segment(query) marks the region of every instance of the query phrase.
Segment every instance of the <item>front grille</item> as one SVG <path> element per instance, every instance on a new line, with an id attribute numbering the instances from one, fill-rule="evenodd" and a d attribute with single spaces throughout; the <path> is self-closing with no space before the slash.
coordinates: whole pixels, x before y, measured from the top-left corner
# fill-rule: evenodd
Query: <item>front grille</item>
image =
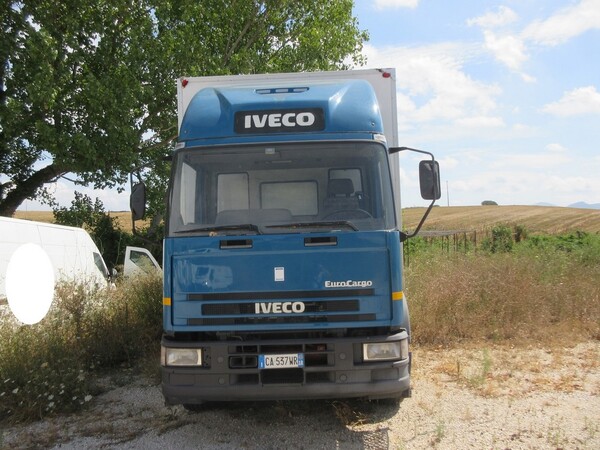
<path id="1" fill-rule="evenodd" d="M 253 383 L 266 385 L 271 384 L 288 384 L 333 382 L 335 378 L 332 374 L 335 372 L 335 343 L 313 343 L 297 344 L 291 343 L 281 344 L 271 343 L 263 345 L 229 345 L 227 349 L 229 361 L 229 369 L 232 369 L 231 379 L 234 384 L 242 384 Z M 291 353 L 302 353 L 304 357 L 304 368 L 264 369 L 258 369 L 259 354 L 289 354 Z"/>
<path id="2" fill-rule="evenodd" d="M 255 307 L 255 303 L 213 303 L 202 305 L 202 314 L 205 316 L 220 315 L 252 315 L 256 314 Z M 360 306 L 358 300 L 343 300 L 339 301 L 323 301 L 319 302 L 315 301 L 308 302 L 304 302 L 305 307 L 304 312 L 308 313 L 327 312 L 350 312 L 359 311 Z"/>
<path id="3" fill-rule="evenodd" d="M 261 379 L 263 384 L 302 384 L 304 380 L 303 369 L 273 369 L 271 370 L 263 370 L 261 374 Z"/>
<path id="4" fill-rule="evenodd" d="M 196 318 L 188 319 L 188 325 L 250 325 L 273 324 L 325 323 L 353 322 L 364 321 L 373 321 L 377 318 L 375 314 L 355 314 L 353 315 L 340 315 L 318 316 L 294 316 L 290 315 L 280 316 L 256 317 L 224 318 Z"/>
<path id="5" fill-rule="evenodd" d="M 372 297 L 375 289 L 369 288 L 358 288 L 356 289 L 338 289 L 311 291 L 275 291 L 261 292 L 195 293 L 187 295 L 188 301 L 201 302 L 199 317 L 192 317 L 187 319 L 187 324 L 195 326 L 221 326 L 254 325 L 329 323 L 374 321 L 377 316 L 373 313 L 361 313 L 361 302 L 357 297 Z"/>

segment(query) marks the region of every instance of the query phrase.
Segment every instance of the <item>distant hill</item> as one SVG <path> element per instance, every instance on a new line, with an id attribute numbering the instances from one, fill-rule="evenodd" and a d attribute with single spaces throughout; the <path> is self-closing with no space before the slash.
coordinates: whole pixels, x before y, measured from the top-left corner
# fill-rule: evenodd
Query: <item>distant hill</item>
<path id="1" fill-rule="evenodd" d="M 593 204 L 589 204 L 585 202 L 581 201 L 581 202 L 574 203 L 568 206 L 572 208 L 592 209 L 600 209 L 600 203 Z"/>
<path id="2" fill-rule="evenodd" d="M 482 206 L 448 207 L 441 206 L 433 209 L 424 225 L 422 230 L 466 230 L 483 231 L 488 230 L 498 224 L 521 225 L 533 233 L 545 233 L 556 234 L 574 231 L 582 231 L 600 233 L 600 210 L 569 207 L 527 206 Z M 403 230 L 413 230 L 422 216 L 425 208 L 409 208 L 403 210 Z"/>

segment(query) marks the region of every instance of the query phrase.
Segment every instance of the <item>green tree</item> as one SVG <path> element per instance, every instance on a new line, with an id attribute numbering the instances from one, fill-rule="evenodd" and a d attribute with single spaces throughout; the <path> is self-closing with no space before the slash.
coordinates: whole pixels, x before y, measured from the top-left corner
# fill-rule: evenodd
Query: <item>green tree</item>
<path id="1" fill-rule="evenodd" d="M 55 222 L 59 224 L 83 228 L 87 230 L 96 244 L 109 268 L 113 268 L 118 264 L 122 264 L 126 246 L 131 242 L 131 236 L 120 230 L 114 217 L 112 217 L 105 211 L 103 203 L 98 198 L 93 202 L 89 196 L 75 191 L 75 197 L 69 208 L 63 207 L 54 207 L 53 212 Z"/>
<path id="2" fill-rule="evenodd" d="M 183 76 L 339 69 L 362 63 L 362 44 L 368 38 L 352 15 L 352 0 L 101 0 L 0 0 L 0 215 L 11 215 L 23 201 L 43 194 L 45 185 L 69 174 L 77 183 L 102 188 L 118 186 L 125 182 L 130 171 L 146 162 L 159 161 L 168 153 L 176 136 L 176 77 Z M 149 191 L 159 200 L 165 191 L 164 175 L 168 170 L 166 163 L 159 164 Z"/>

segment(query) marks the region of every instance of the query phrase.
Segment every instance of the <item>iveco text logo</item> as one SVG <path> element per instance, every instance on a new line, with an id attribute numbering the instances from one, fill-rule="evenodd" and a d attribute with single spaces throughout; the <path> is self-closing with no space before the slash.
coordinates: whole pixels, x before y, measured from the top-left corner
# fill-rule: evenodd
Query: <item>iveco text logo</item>
<path id="1" fill-rule="evenodd" d="M 315 122 L 315 115 L 309 112 L 305 112 L 301 113 L 288 113 L 284 114 L 278 113 L 258 115 L 260 114 L 249 115 L 245 117 L 244 128 L 248 129 L 255 128 L 265 128 L 267 125 L 272 128 L 281 127 L 296 127 L 294 126 L 307 127 L 313 125 Z"/>
<path id="2" fill-rule="evenodd" d="M 371 287 L 374 283 L 370 280 L 359 281 L 351 280 L 344 281 L 325 281 L 325 288 L 351 287 Z"/>
<path id="3" fill-rule="evenodd" d="M 295 132 L 317 131 L 325 129 L 323 109 L 317 108 L 308 108 L 306 109 L 276 110 L 254 111 L 240 111 L 235 114 L 235 132 L 243 134 L 255 133 L 288 132 L 292 131 Z"/>
<path id="4" fill-rule="evenodd" d="M 305 304 L 302 302 L 296 301 L 298 302 L 281 302 L 259 303 L 255 303 L 255 314 L 290 314 L 295 313 L 297 314 L 305 312 Z"/>

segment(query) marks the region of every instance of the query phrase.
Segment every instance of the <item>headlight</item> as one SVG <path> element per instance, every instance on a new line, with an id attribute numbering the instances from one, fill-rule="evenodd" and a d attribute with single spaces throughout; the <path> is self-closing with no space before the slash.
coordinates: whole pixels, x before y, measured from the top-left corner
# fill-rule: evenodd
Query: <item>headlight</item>
<path id="1" fill-rule="evenodd" d="M 405 339 L 401 341 L 376 343 L 367 343 L 363 344 L 363 355 L 364 361 L 373 361 L 396 360 L 406 359 L 408 356 L 408 341 Z"/>
<path id="2" fill-rule="evenodd" d="M 161 347 L 161 363 L 165 366 L 202 366 L 202 349 L 188 348 L 177 348 Z"/>

